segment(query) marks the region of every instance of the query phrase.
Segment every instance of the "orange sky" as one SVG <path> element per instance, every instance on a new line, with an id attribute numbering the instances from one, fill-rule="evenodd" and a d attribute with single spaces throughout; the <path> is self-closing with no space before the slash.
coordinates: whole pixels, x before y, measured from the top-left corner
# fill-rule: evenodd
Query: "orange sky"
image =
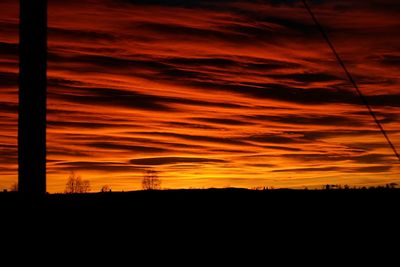
<path id="1" fill-rule="evenodd" d="M 74 172 L 91 181 L 92 191 L 98 191 L 102 185 L 110 185 L 114 191 L 139 189 L 144 170 L 151 168 L 158 171 L 165 188 L 249 187 L 260 186 L 289 187 L 319 186 L 328 183 L 359 185 L 373 185 L 399 181 L 399 164 L 383 138 L 299 1 L 238 1 L 82 0 L 49 1 L 48 138 L 48 192 L 62 192 L 70 172 Z M 396 0 L 370 1 L 316 1 L 312 5 L 321 22 L 327 29 L 334 43 L 396 145 L 400 146 L 400 20 L 400 9 Z M 14 0 L 3 0 L 0 5 L 3 12 L 0 22 L 0 189 L 8 187 L 17 180 L 17 36 L 18 8 Z"/>

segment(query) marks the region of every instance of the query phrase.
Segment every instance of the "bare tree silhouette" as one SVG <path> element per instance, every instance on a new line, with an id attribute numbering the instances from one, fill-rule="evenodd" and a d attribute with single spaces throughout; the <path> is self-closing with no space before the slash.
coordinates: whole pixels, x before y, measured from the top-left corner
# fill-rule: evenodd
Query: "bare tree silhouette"
<path id="1" fill-rule="evenodd" d="M 142 185 L 143 190 L 160 190 L 161 188 L 161 181 L 159 177 L 158 176 L 158 172 L 154 170 L 147 170 L 143 176 Z"/>
<path id="2" fill-rule="evenodd" d="M 66 184 L 65 193 L 67 194 L 82 193 L 86 193 L 90 191 L 91 190 L 90 185 L 90 181 L 88 180 L 82 180 L 82 178 L 74 173 L 73 171 L 70 175 Z"/>

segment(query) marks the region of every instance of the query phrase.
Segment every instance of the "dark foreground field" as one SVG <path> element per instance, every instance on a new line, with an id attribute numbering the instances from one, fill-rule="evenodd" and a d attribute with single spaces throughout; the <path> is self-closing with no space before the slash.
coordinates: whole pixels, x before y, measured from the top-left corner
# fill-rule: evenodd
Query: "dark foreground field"
<path id="1" fill-rule="evenodd" d="M 91 247 L 99 247 L 105 251 L 103 256 L 97 253 L 97 258 L 106 257 L 111 249 L 126 251 L 127 255 L 137 255 L 138 251 L 131 247 L 139 247 L 146 252 L 172 250 L 181 258 L 183 250 L 201 253 L 195 258 L 201 258 L 213 251 L 220 255 L 220 250 L 230 247 L 255 250 L 263 248 L 259 255 L 265 257 L 272 252 L 265 247 L 271 247 L 282 252 L 288 257 L 287 250 L 296 251 L 312 246 L 312 251 L 319 249 L 330 255 L 327 245 L 339 248 L 346 246 L 352 251 L 355 245 L 349 241 L 381 247 L 387 238 L 398 241 L 394 234 L 398 233 L 399 215 L 400 191 L 396 189 L 364 190 L 272 190 L 260 191 L 236 189 L 213 189 L 208 190 L 179 190 L 143 191 L 120 193 L 101 193 L 66 195 L 47 195 L 42 198 L 29 198 L 13 193 L 0 193 L 1 228 L 3 240 L 6 235 L 12 235 L 9 244 L 15 241 L 15 250 L 20 248 L 21 244 L 29 244 L 29 249 L 36 247 L 39 241 L 48 245 L 47 249 L 51 249 L 63 253 L 72 249 L 74 253 L 83 253 Z M 230 259 L 237 254 L 228 251 Z M 68 248 L 63 250 L 57 246 L 63 246 Z M 382 241 L 375 242 L 376 237 Z"/>
<path id="2" fill-rule="evenodd" d="M 49 215 L 78 216 L 110 216 L 114 215 L 135 216 L 145 215 L 154 216 L 213 216 L 217 217 L 233 215 L 265 216 L 269 214 L 326 215 L 347 215 L 397 212 L 400 201 L 400 189 L 343 190 L 258 190 L 235 189 L 176 190 L 146 191 L 78 194 L 50 194 L 37 198 L 22 196 L 17 193 L 0 193 L 0 207 L 3 214 L 15 214 L 32 213 Z"/>

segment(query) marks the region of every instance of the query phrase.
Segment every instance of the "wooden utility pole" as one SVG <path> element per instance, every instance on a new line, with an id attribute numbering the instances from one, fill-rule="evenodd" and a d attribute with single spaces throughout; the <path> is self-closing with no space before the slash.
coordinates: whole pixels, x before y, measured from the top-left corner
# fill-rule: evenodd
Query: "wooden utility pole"
<path id="1" fill-rule="evenodd" d="M 19 167 L 18 176 L 19 186 L 18 190 L 25 194 L 40 195 L 46 193 L 46 105 L 47 83 L 47 0 L 20 0 L 20 27 L 19 56 L 19 107 L 18 130 L 18 161 Z"/>

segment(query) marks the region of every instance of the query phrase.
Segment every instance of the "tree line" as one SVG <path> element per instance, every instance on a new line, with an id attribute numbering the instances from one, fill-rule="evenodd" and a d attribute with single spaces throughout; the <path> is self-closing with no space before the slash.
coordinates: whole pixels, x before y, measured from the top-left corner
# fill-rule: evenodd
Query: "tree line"
<path id="1" fill-rule="evenodd" d="M 89 193 L 91 190 L 90 180 L 82 180 L 81 176 L 77 175 L 73 172 L 69 175 L 64 192 L 66 194 Z M 161 190 L 161 180 L 158 175 L 158 172 L 154 170 L 148 170 L 143 174 L 142 185 L 142 190 Z M 100 192 L 111 192 L 111 187 L 108 185 L 103 185 L 100 190 Z"/>

